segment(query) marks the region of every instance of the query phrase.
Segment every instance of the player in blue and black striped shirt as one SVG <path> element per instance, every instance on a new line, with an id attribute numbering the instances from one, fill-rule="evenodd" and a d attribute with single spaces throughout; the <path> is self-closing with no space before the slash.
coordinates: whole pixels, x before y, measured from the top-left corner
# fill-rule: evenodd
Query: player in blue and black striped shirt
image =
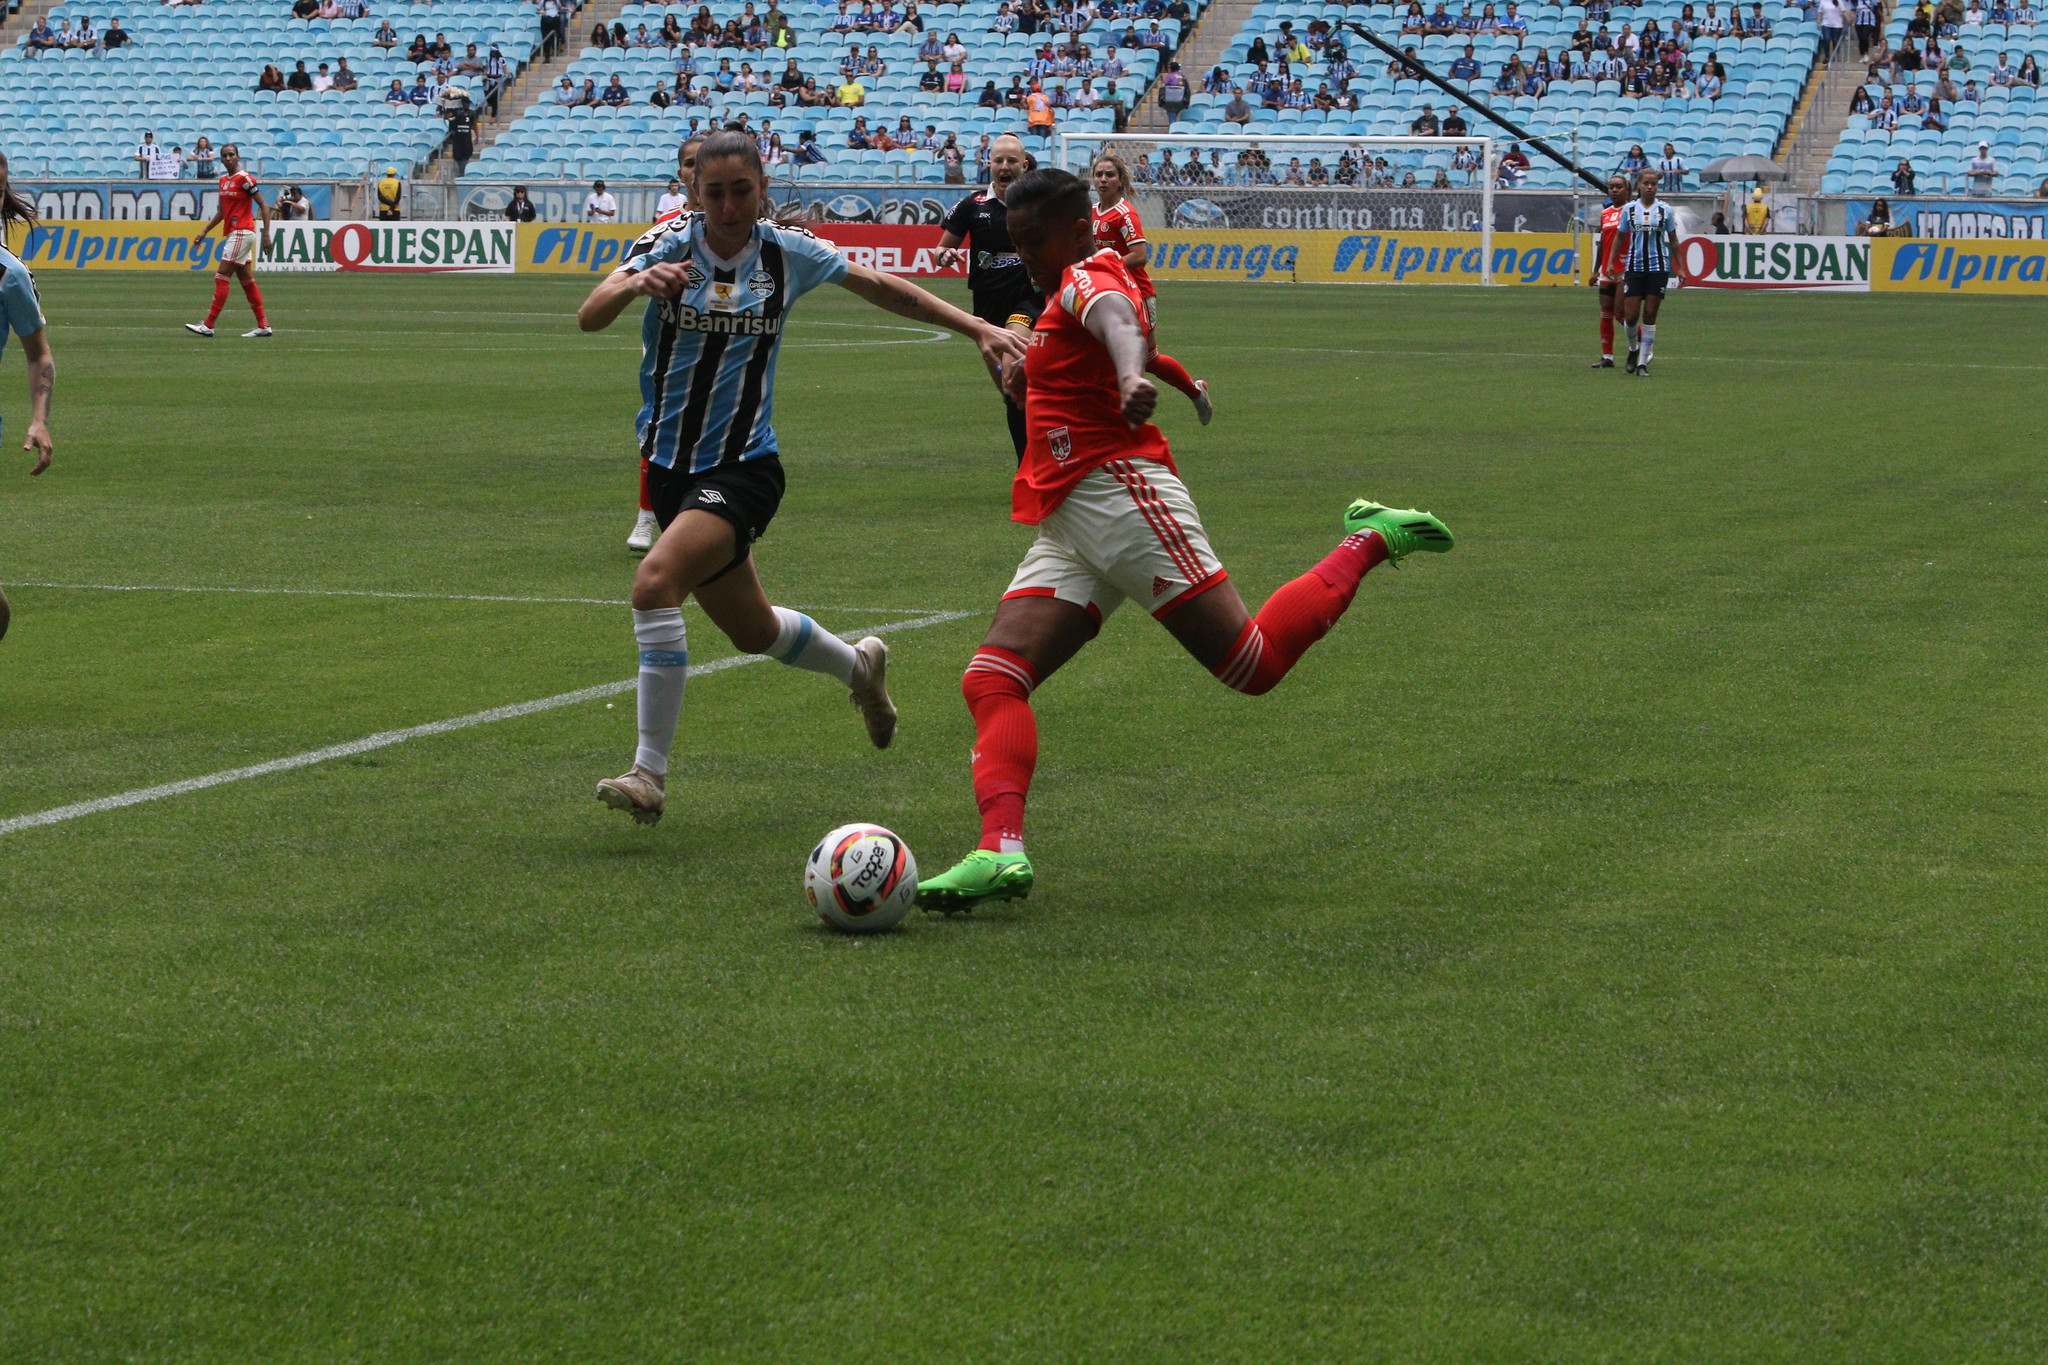
<path id="1" fill-rule="evenodd" d="M 9 185 L 7 159 L 0 154 L 0 353 L 9 335 L 19 336 L 28 371 L 30 398 L 30 416 L 22 447 L 37 456 L 30 476 L 42 475 L 51 462 L 53 445 L 48 423 L 54 380 L 54 365 L 44 318 L 32 276 L 22 261 L 6 248 L 7 231 L 17 224 L 32 228 L 37 215 L 32 204 Z M 5 635 L 10 619 L 10 609 L 4 593 L 0 593 L 0 637 Z"/>
<path id="2" fill-rule="evenodd" d="M 1657 201 L 1658 172 L 1642 171 L 1637 176 L 1638 198 L 1623 209 L 1616 228 L 1624 241 L 1623 316 L 1629 347 L 1625 372 L 1647 378 L 1654 350 L 1655 324 L 1677 252 L 1677 218 L 1671 206 Z"/>
<path id="3" fill-rule="evenodd" d="M 641 454 L 649 463 L 649 494 L 663 532 L 639 568 L 631 595 L 641 664 L 638 685 L 639 744 L 631 770 L 598 783 L 598 799 L 650 825 L 664 812 L 666 771 L 683 697 L 688 652 L 680 604 L 691 595 L 738 649 L 835 677 L 849 688 L 877 748 L 890 744 L 897 716 L 885 689 L 886 645 L 872 635 L 851 646 L 800 613 L 771 605 L 755 572 L 750 549 L 777 511 L 785 484 L 771 418 L 778 348 L 792 306 L 801 295 L 823 284 L 838 284 L 888 312 L 951 329 L 975 340 L 992 372 L 1024 354 L 1023 338 L 971 316 L 904 280 L 846 263 L 831 245 L 802 229 L 762 220 L 766 181 L 757 143 L 750 135 L 730 131 L 711 135 L 698 150 L 692 210 L 657 224 L 634 244 L 623 263 L 584 301 L 578 321 L 585 332 L 607 328 L 636 297 L 649 300 L 643 321 L 642 402 L 637 425 Z"/>

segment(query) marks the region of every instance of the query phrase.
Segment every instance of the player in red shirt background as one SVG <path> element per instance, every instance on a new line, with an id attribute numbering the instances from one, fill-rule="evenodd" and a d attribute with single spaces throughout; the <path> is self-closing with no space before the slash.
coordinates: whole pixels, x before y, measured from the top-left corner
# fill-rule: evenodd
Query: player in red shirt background
<path id="1" fill-rule="evenodd" d="M 1607 186 L 1611 201 L 1601 209 L 1601 222 L 1593 281 L 1600 301 L 1600 324 L 1601 358 L 1592 368 L 1612 368 L 1615 317 L 1626 244 L 1618 226 L 1622 209 L 1630 199 L 1631 193 L 1626 178 L 1618 174 L 1610 177 Z"/>
<path id="2" fill-rule="evenodd" d="M 192 239 L 195 250 L 217 224 L 223 229 L 211 306 L 204 323 L 184 323 L 185 329 L 203 337 L 213 337 L 215 323 L 227 300 L 230 278 L 238 278 L 255 317 L 256 327 L 241 335 L 252 338 L 273 336 L 254 275 L 254 262 L 269 245 L 271 216 L 254 175 L 240 169 L 238 147 L 231 143 L 220 147 L 219 156 L 224 172 L 219 178 L 219 197 L 216 212 Z M 255 216 L 260 214 L 262 225 L 260 237 L 255 229 Z"/>
<path id="3" fill-rule="evenodd" d="M 1139 215 L 1128 199 L 1131 184 L 1127 168 L 1116 155 L 1109 153 L 1099 155 L 1090 167 L 1099 202 L 1092 212 L 1093 239 L 1097 247 L 1116 250 L 1139 290 L 1150 339 L 1156 329 L 1157 309 L 1156 292 L 1148 276 L 1149 249 Z M 1152 354 L 1145 368 L 1192 399 L 1201 425 L 1208 425 L 1214 413 L 1206 381 L 1197 380 L 1174 358 L 1157 353 L 1155 337 Z"/>
<path id="4" fill-rule="evenodd" d="M 1009 231 L 1034 283 L 1049 295 L 1023 362 L 1005 371 L 1006 388 L 1026 412 L 1027 445 L 1013 485 L 1013 519 L 1039 528 L 961 685 L 977 728 L 972 781 L 982 820 L 981 846 L 958 865 L 920 883 L 919 905 L 950 913 L 1029 894 L 1034 876 L 1022 840 L 1024 809 L 1038 751 L 1030 694 L 1099 632 L 1101 621 L 1129 596 L 1143 602 L 1190 654 L 1227 686 L 1254 696 L 1268 692 L 1346 611 L 1363 576 L 1378 563 L 1419 550 L 1448 551 L 1454 542 L 1441 521 L 1426 512 L 1396 511 L 1361 498 L 1344 512 L 1345 538 L 1310 571 L 1279 589 L 1253 617 L 1211 548 L 1193 499 L 1179 479 L 1164 435 L 1149 421 L 1158 393 L 1144 372 L 1153 347 L 1142 293 L 1117 250 L 1096 248 L 1087 184 L 1065 171 L 1039 170 L 1020 178 L 1005 197 Z"/>

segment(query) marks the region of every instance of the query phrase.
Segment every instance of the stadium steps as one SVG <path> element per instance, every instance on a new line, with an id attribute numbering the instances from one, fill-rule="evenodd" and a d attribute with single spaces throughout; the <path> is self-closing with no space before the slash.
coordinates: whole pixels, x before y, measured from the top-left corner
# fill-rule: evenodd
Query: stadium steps
<path id="1" fill-rule="evenodd" d="M 1792 174 L 1786 187 L 1802 194 L 1814 194 L 1849 121 L 1847 106 L 1854 90 L 1863 82 L 1867 69 L 1856 53 L 1853 29 L 1846 32 L 1830 61 L 1817 60 L 1772 157 Z"/>
<path id="2" fill-rule="evenodd" d="M 0 45 L 12 47 L 25 35 L 30 32 L 38 21 L 58 4 L 60 0 L 25 0 L 20 8 L 11 15 L 0 14 Z M 111 7 L 108 18 L 114 17 Z"/>
<path id="3" fill-rule="evenodd" d="M 1200 16 L 1178 46 L 1165 60 L 1179 62 L 1192 90 L 1199 90 L 1203 78 L 1248 21 L 1255 7 L 1255 0 L 1215 0 Z M 1158 103 L 1159 83 L 1155 77 L 1151 87 L 1127 120 L 1126 130 L 1132 132 L 1167 132 L 1168 120 Z M 1159 74 L 1164 75 L 1166 67 L 1162 61 Z"/>
<path id="4" fill-rule="evenodd" d="M 601 20 L 608 27 L 619 19 L 629 0 L 594 0 L 574 12 L 570 19 L 565 41 L 552 57 L 525 65 L 508 84 L 500 100 L 498 118 L 482 120 L 478 131 L 475 148 L 479 154 L 510 128 L 536 101 L 542 92 L 551 89 L 577 58 L 592 26 Z M 679 11 L 694 14 L 694 9 L 683 10 L 678 6 Z"/>

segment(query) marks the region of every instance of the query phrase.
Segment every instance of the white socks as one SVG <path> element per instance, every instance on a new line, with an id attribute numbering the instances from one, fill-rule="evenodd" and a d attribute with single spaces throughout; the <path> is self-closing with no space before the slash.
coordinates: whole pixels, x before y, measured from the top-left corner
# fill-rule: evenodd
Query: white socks
<path id="1" fill-rule="evenodd" d="M 1640 327 L 1641 349 L 1640 363 L 1647 364 L 1652 357 L 1654 350 L 1655 324 L 1645 324 Z"/>
<path id="2" fill-rule="evenodd" d="M 822 629 L 807 615 L 781 607 L 774 607 L 780 630 L 775 641 L 764 653 L 784 664 L 832 676 L 850 687 L 857 661 L 852 646 L 835 635 Z"/>
<path id="3" fill-rule="evenodd" d="M 684 697 L 688 660 L 686 630 L 680 607 L 633 612 L 635 636 L 639 647 L 638 702 L 638 745 L 634 764 L 652 773 L 665 776 Z"/>

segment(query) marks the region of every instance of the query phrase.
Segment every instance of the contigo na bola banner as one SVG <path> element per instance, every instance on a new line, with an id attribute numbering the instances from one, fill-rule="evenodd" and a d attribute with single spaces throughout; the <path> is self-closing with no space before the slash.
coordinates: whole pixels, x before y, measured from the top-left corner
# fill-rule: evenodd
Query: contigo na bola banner
<path id="1" fill-rule="evenodd" d="M 1871 238 L 1732 236 L 1693 236 L 1680 241 L 1678 256 L 1679 273 L 1685 286 L 1742 290 L 1822 290 L 1866 292 L 1871 288 Z"/>

